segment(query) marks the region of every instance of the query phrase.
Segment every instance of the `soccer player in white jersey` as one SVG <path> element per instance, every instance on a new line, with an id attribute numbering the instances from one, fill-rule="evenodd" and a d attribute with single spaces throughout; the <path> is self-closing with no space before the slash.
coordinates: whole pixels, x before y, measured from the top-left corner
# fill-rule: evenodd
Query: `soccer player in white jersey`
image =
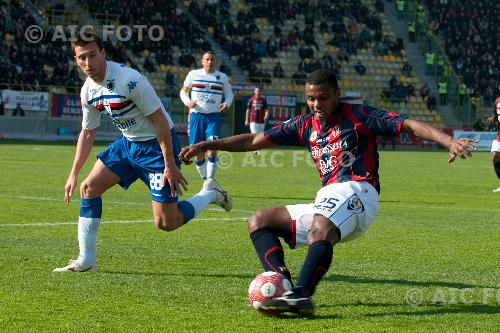
<path id="1" fill-rule="evenodd" d="M 190 71 L 185 79 L 183 87 L 180 93 L 180 97 L 183 102 L 189 109 L 189 143 L 194 144 L 203 141 L 215 140 L 219 138 L 221 123 L 221 112 L 225 112 L 230 106 L 233 100 L 233 95 L 230 83 L 228 77 L 222 72 L 215 70 L 217 61 L 215 54 L 211 51 L 207 51 L 202 56 L 201 60 L 203 68 Z M 196 167 L 200 175 L 203 179 L 214 178 L 216 173 L 217 163 L 217 155 L 215 150 L 207 150 L 208 164 L 205 158 L 205 153 L 200 153 L 196 158 Z M 224 96 L 224 102 L 221 101 Z"/>
<path id="2" fill-rule="evenodd" d="M 64 267 L 56 268 L 53 272 L 76 272 L 97 271 L 96 252 L 96 244 L 98 229 L 101 221 L 102 205 L 101 195 L 108 189 L 117 184 L 126 189 L 139 178 L 149 187 L 151 194 L 154 223 L 161 230 L 172 231 L 182 226 L 199 213 L 210 203 L 214 203 L 229 211 L 232 206 L 231 198 L 213 179 L 207 180 L 199 193 L 188 199 L 178 202 L 178 194 L 182 194 L 182 189 L 186 189 L 187 182 L 180 170 L 180 161 L 177 157 L 180 147 L 175 133 L 173 123 L 148 80 L 137 71 L 111 61 L 106 61 L 102 42 L 98 35 L 91 31 L 86 31 L 77 37 L 72 43 L 75 61 L 87 77 L 81 91 L 83 114 L 82 129 L 78 139 L 74 162 L 65 186 L 64 201 L 69 204 L 76 185 L 78 175 L 91 151 L 98 126 L 103 112 L 108 113 L 117 127 L 121 130 L 123 137 L 110 144 L 105 150 L 97 155 L 97 159 L 90 173 L 80 186 L 80 214 L 78 225 L 79 256 Z"/>

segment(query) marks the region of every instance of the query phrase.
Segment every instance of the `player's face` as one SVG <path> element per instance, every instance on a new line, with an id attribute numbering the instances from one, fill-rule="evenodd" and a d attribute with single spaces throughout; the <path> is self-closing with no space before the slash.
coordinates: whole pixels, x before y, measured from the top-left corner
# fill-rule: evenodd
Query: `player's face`
<path id="1" fill-rule="evenodd" d="M 215 71 L 216 63 L 216 59 L 214 55 L 206 53 L 206 54 L 203 55 L 202 60 L 202 65 L 206 72 L 210 73 Z"/>
<path id="2" fill-rule="evenodd" d="M 80 68 L 84 73 L 84 74 L 92 79 L 96 82 L 100 82 L 104 79 L 105 73 L 105 51 L 103 48 L 100 52 L 97 44 L 93 42 L 83 46 L 75 46 L 74 50 L 75 56 L 74 55 L 75 60 Z"/>
<path id="3" fill-rule="evenodd" d="M 262 90 L 258 88 L 257 87 L 254 91 L 254 93 L 256 97 L 260 97 L 260 96 L 262 92 Z"/>
<path id="4" fill-rule="evenodd" d="M 328 84 L 315 85 L 313 84 L 306 84 L 305 88 L 305 92 L 307 103 L 310 109 L 314 114 L 317 119 L 321 121 L 326 121 L 330 115 L 334 113 L 337 108 L 339 101 L 340 91 Z"/>

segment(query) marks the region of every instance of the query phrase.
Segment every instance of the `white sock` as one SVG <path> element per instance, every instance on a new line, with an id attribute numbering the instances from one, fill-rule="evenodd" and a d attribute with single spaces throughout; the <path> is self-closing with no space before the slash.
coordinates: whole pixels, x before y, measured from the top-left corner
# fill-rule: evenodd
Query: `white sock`
<path id="1" fill-rule="evenodd" d="M 207 176 L 210 178 L 215 178 L 215 176 L 217 169 L 217 160 L 218 159 L 209 157 L 208 159 L 207 168 Z"/>
<path id="2" fill-rule="evenodd" d="M 216 199 L 216 192 L 208 190 L 202 189 L 200 192 L 194 195 L 190 198 L 185 201 L 187 201 L 193 205 L 195 212 L 194 216 L 196 216 L 206 208 L 209 204 L 214 202 Z"/>
<path id="3" fill-rule="evenodd" d="M 78 259 L 79 263 L 83 264 L 90 264 L 92 265 L 96 263 L 96 244 L 98 231 L 101 220 L 101 218 L 93 218 L 79 217 L 78 228 L 78 236 L 79 248 L 80 250 Z"/>
<path id="4" fill-rule="evenodd" d="M 198 160 L 195 162 L 197 171 L 198 171 L 200 175 L 203 179 L 207 179 L 207 164 L 205 159 L 199 161 Z"/>

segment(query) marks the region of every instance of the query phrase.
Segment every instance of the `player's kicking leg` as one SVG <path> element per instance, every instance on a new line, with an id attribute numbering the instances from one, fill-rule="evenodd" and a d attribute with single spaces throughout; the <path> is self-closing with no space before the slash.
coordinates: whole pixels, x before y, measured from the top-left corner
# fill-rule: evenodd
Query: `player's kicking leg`
<path id="1" fill-rule="evenodd" d="M 67 266 L 54 269 L 54 272 L 98 272 L 96 257 L 96 245 L 99 226 L 101 221 L 102 207 L 102 203 L 101 196 L 106 190 L 120 182 L 120 178 L 114 173 L 104 166 L 104 164 L 98 159 L 87 178 L 81 183 L 80 190 L 80 215 L 78 223 L 78 231 L 79 255 L 77 259 L 70 260 Z"/>
<path id="2" fill-rule="evenodd" d="M 218 205 L 227 211 L 232 210 L 232 199 L 230 194 L 226 191 L 213 179 L 210 178 L 205 181 L 202 189 L 198 193 L 187 199 L 177 203 L 173 202 L 164 202 L 152 201 L 155 225 L 160 229 L 166 231 L 171 231 L 175 230 L 188 222 L 204 210 L 210 204 L 214 204 Z M 172 197 L 166 196 L 165 200 L 172 199 Z M 153 197 L 157 200 L 158 197 Z"/>
<path id="3" fill-rule="evenodd" d="M 289 244 L 291 248 L 295 248 L 295 223 L 286 207 L 275 207 L 273 208 L 266 208 L 258 210 L 250 219 L 248 225 L 250 236 L 261 263 L 265 271 L 274 271 L 283 275 L 291 282 L 291 275 L 285 263 L 284 256 L 284 251 L 281 243 L 279 237 Z M 291 312 L 303 315 L 311 315 L 314 310 L 314 306 L 310 297 L 305 297 L 291 291 L 285 293 L 282 297 L 276 298 L 268 302 L 263 302 L 260 311 L 270 314 L 278 314 L 282 312 Z"/>
<path id="4" fill-rule="evenodd" d="M 333 247 L 337 242 L 352 240 L 362 235 L 374 220 L 378 206 L 378 195 L 376 190 L 368 183 L 346 182 L 323 187 L 318 193 L 314 204 L 294 205 L 285 207 L 260 210 L 249 220 L 249 231 L 262 264 L 266 270 L 273 270 L 281 273 L 290 278 L 290 274 L 286 268 L 281 246 L 277 237 L 282 237 L 293 248 L 308 244 L 308 250 L 304 263 L 299 274 L 296 286 L 281 296 L 261 304 L 260 310 L 269 314 L 278 314 L 284 312 L 290 312 L 306 316 L 312 315 L 314 311 L 314 306 L 311 298 L 314 294 L 318 284 L 331 265 L 333 256 Z"/>

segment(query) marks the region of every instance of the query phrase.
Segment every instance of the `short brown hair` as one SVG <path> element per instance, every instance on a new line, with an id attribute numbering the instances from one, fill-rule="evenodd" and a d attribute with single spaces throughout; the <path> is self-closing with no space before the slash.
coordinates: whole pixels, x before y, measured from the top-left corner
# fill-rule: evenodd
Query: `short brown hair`
<path id="1" fill-rule="evenodd" d="M 203 56 L 207 54 L 210 55 L 214 56 L 215 59 L 216 57 L 216 55 L 213 50 L 209 50 L 205 51 L 202 55 L 202 59 L 203 57 Z"/>
<path id="2" fill-rule="evenodd" d="M 76 32 L 75 37 L 71 42 L 71 46 L 73 51 L 75 50 L 75 47 L 80 46 L 80 47 L 85 46 L 92 43 L 96 43 L 97 46 L 100 52 L 104 47 L 103 42 L 99 35 L 94 31 L 90 30 L 86 30 L 82 32 Z"/>

